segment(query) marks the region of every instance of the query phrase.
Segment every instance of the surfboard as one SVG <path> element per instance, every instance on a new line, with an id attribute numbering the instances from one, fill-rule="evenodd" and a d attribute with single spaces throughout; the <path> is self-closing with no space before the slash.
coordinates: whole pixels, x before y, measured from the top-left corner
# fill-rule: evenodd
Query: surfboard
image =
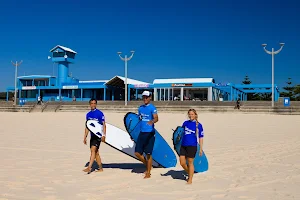
<path id="1" fill-rule="evenodd" d="M 177 163 L 177 159 L 175 154 L 173 150 L 155 128 L 155 141 L 153 149 L 152 156 L 153 160 L 165 168 L 174 167 L 175 167 Z M 124 124 L 126 129 L 128 133 L 134 140 L 136 143 L 140 132 L 140 121 L 139 117 L 136 113 L 128 112 L 124 117 Z"/>
<path id="2" fill-rule="evenodd" d="M 202 156 L 199 155 L 200 147 L 199 143 L 197 146 L 197 152 L 194 160 L 194 164 L 195 172 L 199 172 L 198 173 L 207 171 L 208 169 L 208 160 L 203 150 L 203 152 Z M 174 149 L 176 152 L 179 157 L 180 155 L 180 149 L 184 132 L 184 128 L 183 128 L 180 126 L 178 126 L 173 133 L 173 141 Z"/>
<path id="3" fill-rule="evenodd" d="M 135 155 L 135 142 L 131 140 L 131 139 L 127 132 L 115 126 L 108 123 L 106 123 L 106 134 L 105 143 L 111 147 L 135 159 L 140 161 Z M 102 137 L 103 130 L 103 126 L 100 124 L 95 120 L 87 120 L 86 122 L 86 126 L 90 132 L 94 133 L 94 134 L 100 138 Z M 161 166 L 156 162 L 152 162 L 152 166 L 157 167 Z"/>

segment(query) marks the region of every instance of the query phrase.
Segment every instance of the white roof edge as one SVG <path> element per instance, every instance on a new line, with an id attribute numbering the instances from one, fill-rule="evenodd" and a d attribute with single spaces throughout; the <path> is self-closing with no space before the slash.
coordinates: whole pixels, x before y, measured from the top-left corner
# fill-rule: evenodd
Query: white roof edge
<path id="1" fill-rule="evenodd" d="M 153 84 L 172 83 L 170 84 L 175 83 L 212 83 L 214 79 L 215 78 L 178 78 L 176 79 L 154 79 Z"/>
<path id="2" fill-rule="evenodd" d="M 146 85 L 151 84 L 146 82 L 145 82 L 129 78 L 127 78 L 127 84 L 136 85 L 142 84 L 140 85 L 148 84 Z M 115 76 L 106 82 L 108 82 L 112 80 L 117 77 L 124 81 L 125 81 L 125 77 L 124 77 L 117 75 Z"/>
<path id="3" fill-rule="evenodd" d="M 130 84 L 134 85 L 141 84 L 151 84 L 146 82 L 145 82 L 133 79 L 129 78 L 127 78 L 127 83 Z M 117 74 L 116 78 L 117 77 L 123 80 L 124 81 L 125 81 L 125 77 L 119 76 Z"/>
<path id="4" fill-rule="evenodd" d="M 56 76 L 46 75 L 27 75 L 23 76 L 19 76 L 16 78 L 26 78 L 29 77 L 27 78 L 32 77 L 40 76 L 43 77 L 54 77 Z"/>
<path id="5" fill-rule="evenodd" d="M 54 49 L 59 48 L 63 49 L 63 50 L 76 54 L 78 53 L 73 50 L 67 47 L 65 47 L 61 45 L 57 45 L 49 51 L 52 52 Z"/>
<path id="6" fill-rule="evenodd" d="M 87 81 L 79 81 L 79 83 L 87 83 L 100 82 L 106 82 L 109 80 L 89 80 Z"/>

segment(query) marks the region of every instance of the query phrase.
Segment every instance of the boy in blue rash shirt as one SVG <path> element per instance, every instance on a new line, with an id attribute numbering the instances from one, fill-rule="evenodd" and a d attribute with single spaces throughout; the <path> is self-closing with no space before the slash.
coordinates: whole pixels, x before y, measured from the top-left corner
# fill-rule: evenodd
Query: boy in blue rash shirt
<path id="1" fill-rule="evenodd" d="M 180 163 L 183 168 L 188 174 L 188 178 L 187 183 L 191 185 L 194 172 L 194 164 L 193 164 L 195 156 L 196 155 L 198 142 L 197 141 L 197 134 L 199 138 L 200 149 L 199 154 L 201 157 L 203 153 L 203 136 L 204 136 L 202 124 L 198 122 L 198 117 L 197 113 L 195 109 L 191 109 L 188 111 L 188 115 L 190 120 L 185 121 L 182 126 L 185 130 L 180 150 Z M 188 161 L 188 166 L 186 163 L 186 158 Z"/>
<path id="2" fill-rule="evenodd" d="M 146 166 L 145 178 L 150 178 L 151 174 L 152 162 L 152 153 L 155 141 L 155 134 L 154 123 L 158 122 L 158 117 L 156 108 L 154 105 L 150 104 L 151 97 L 151 93 L 148 91 L 144 91 L 142 94 L 144 105 L 141 105 L 138 110 L 138 115 L 140 116 L 141 120 L 141 131 L 137 140 L 135 150 L 135 154 Z M 146 161 L 143 155 L 144 151 L 147 156 L 147 160 Z"/>
<path id="3" fill-rule="evenodd" d="M 95 120 L 99 122 L 103 127 L 103 133 L 101 139 L 94 134 L 95 133 L 90 132 L 90 150 L 91 152 L 89 166 L 85 169 L 82 171 L 90 173 L 92 169 L 92 165 L 95 159 L 99 167 L 98 172 L 102 172 L 103 170 L 101 160 L 99 153 L 99 149 L 101 141 L 104 142 L 105 142 L 106 130 L 105 118 L 103 112 L 96 108 L 97 102 L 97 100 L 95 99 L 91 99 L 89 102 L 91 109 L 86 115 L 86 120 Z M 86 139 L 89 132 L 89 131 L 86 126 L 85 130 L 84 139 L 83 143 L 86 145 L 87 143 Z"/>

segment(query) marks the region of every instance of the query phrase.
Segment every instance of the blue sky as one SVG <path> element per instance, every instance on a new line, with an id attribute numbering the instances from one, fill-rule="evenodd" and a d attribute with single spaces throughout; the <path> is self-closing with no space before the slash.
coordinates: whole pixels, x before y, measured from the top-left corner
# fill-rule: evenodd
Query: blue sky
<path id="1" fill-rule="evenodd" d="M 116 75 L 124 75 L 124 62 L 119 59 L 116 52 L 121 51 L 129 54 L 132 49 L 136 51 L 133 58 L 128 64 L 128 77 L 150 82 L 155 78 L 213 77 L 218 82 L 227 82 L 240 83 L 246 74 L 250 77 L 253 83 L 271 83 L 271 57 L 262 50 L 261 43 L 267 43 L 268 50 L 280 48 L 278 42 L 286 42 L 285 48 L 275 58 L 275 81 L 280 87 L 285 85 L 285 81 L 290 77 L 296 82 L 300 84 L 300 2 L 288 0 L 283 1 L 275 0 L 255 0 L 251 1 L 231 0 L 196 0 L 184 1 L 156 0 L 148 1 L 136 0 L 92 1 L 66 0 L 62 1 L 54 0 L 48 1 L 34 0 L 20 1 L 1 1 L 0 12 L 1 45 L 0 66 L 0 91 L 4 91 L 7 86 L 14 85 L 14 68 L 9 61 L 24 60 L 17 75 L 44 74 L 52 75 L 52 63 L 47 58 L 50 49 L 58 44 L 69 47 L 78 52 L 75 64 L 71 65 L 70 70 L 74 76 L 82 80 L 108 79 Z"/>

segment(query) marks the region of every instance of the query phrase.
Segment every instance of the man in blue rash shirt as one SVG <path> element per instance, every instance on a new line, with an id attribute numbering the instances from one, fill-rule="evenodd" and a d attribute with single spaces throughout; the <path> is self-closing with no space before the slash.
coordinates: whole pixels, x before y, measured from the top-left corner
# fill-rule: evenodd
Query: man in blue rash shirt
<path id="1" fill-rule="evenodd" d="M 155 134 L 154 123 L 158 122 L 158 117 L 156 107 L 152 104 L 150 104 L 151 98 L 151 93 L 148 91 L 144 91 L 142 94 L 144 104 L 139 107 L 138 112 L 139 117 L 140 115 L 141 121 L 141 131 L 138 138 L 135 149 L 135 154 L 146 166 L 145 178 L 150 178 L 151 176 L 152 160 L 152 153 L 155 141 Z M 147 157 L 147 159 L 144 158 L 143 153 L 145 153 Z"/>

